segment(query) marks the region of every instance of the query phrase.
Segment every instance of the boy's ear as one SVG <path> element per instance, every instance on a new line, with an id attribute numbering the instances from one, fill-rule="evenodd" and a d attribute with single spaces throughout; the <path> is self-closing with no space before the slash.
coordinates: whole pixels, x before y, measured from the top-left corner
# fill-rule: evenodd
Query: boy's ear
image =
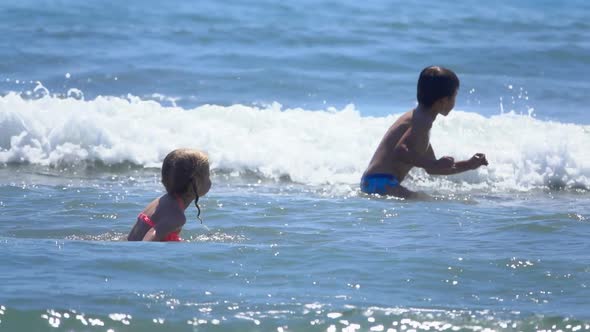
<path id="1" fill-rule="evenodd" d="M 447 97 L 443 97 L 436 101 L 439 102 L 440 102 L 440 106 L 446 105 L 447 104 L 451 102 L 453 97 L 454 96 L 445 96 Z"/>
<path id="2" fill-rule="evenodd" d="M 448 97 L 443 97 L 438 99 L 432 104 L 431 109 L 437 110 L 441 108 L 447 101 L 444 99 Z"/>

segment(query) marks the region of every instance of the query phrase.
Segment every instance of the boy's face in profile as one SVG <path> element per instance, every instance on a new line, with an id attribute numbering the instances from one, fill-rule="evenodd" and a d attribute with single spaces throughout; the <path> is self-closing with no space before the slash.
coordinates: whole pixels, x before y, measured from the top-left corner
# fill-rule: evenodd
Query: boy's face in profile
<path id="1" fill-rule="evenodd" d="M 456 99 L 457 93 L 458 95 L 458 90 L 455 90 L 455 92 L 452 96 L 448 97 L 445 97 L 440 100 L 440 112 L 443 116 L 447 116 L 454 107 L 455 105 Z"/>

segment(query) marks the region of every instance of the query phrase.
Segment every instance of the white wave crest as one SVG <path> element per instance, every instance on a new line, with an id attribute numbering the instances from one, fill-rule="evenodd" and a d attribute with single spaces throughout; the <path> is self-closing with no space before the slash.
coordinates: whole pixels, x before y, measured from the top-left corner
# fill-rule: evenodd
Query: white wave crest
<path id="1" fill-rule="evenodd" d="M 351 105 L 339 110 L 329 108 L 325 110 L 284 109 L 278 103 L 266 107 L 205 105 L 190 109 L 163 106 L 157 102 L 144 100 L 136 97 L 99 97 L 93 100 L 47 96 L 34 100 L 26 100 L 14 92 L 0 98 L 0 163 L 29 163 L 50 166 L 74 165 L 85 162 L 97 162 L 110 165 L 128 162 L 145 167 L 159 167 L 165 155 L 174 148 L 191 147 L 209 153 L 213 168 L 256 172 L 270 178 L 288 177 L 294 181 L 306 184 L 356 184 L 383 134 L 400 114 L 382 117 L 363 116 Z M 478 170 L 436 180 L 418 171 L 413 173 L 413 183 L 427 186 L 446 182 L 469 186 L 521 190 L 551 185 L 590 188 L 590 156 L 586 151 L 590 143 L 590 126 L 543 121 L 528 116 L 504 114 L 488 118 L 472 113 L 454 111 L 447 118 L 439 117 L 432 130 L 432 144 L 438 156 L 449 155 L 459 159 L 470 157 L 473 153 L 482 152 L 487 154 L 490 165 Z"/>

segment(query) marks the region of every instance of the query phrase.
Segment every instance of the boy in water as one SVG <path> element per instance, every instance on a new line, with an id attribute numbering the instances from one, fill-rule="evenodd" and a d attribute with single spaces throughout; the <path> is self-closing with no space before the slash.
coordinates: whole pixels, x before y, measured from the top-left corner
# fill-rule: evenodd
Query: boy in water
<path id="1" fill-rule="evenodd" d="M 376 150 L 361 180 L 361 190 L 368 194 L 390 195 L 405 198 L 417 197 L 415 193 L 402 186 L 401 183 L 412 168 L 417 167 L 423 168 L 429 175 L 449 175 L 476 169 L 483 165 L 488 165 L 485 155 L 479 152 L 468 160 L 455 162 L 453 158 L 447 156 L 437 159 L 429 142 L 431 126 L 439 113 L 446 117 L 454 107 L 459 85 L 459 79 L 453 71 L 442 67 L 430 66 L 421 71 L 417 88 L 418 107 L 404 114 L 388 129 Z"/>

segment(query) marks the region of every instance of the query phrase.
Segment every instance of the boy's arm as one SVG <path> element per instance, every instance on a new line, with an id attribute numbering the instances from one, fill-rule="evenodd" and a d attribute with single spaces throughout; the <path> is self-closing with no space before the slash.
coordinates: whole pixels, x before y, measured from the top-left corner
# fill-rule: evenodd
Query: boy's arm
<path id="1" fill-rule="evenodd" d="M 428 174 L 433 175 L 450 175 L 464 172 L 470 170 L 475 169 L 470 163 L 468 160 L 467 161 L 463 161 L 455 162 L 452 167 L 441 169 L 425 169 Z"/>
<path id="2" fill-rule="evenodd" d="M 438 160 L 435 157 L 432 148 L 428 142 L 429 136 L 429 128 L 422 126 L 413 126 L 408 129 L 394 149 L 393 155 L 395 159 L 399 160 L 407 164 L 433 171 L 434 172 L 449 168 L 454 164 L 453 159 L 448 157 L 444 157 Z M 423 154 L 417 152 L 415 147 L 420 145 L 424 146 L 428 144 L 427 152 Z"/>
<path id="3" fill-rule="evenodd" d="M 476 169 L 483 165 L 489 165 L 484 154 L 478 153 L 468 160 L 461 161 L 457 162 L 453 162 L 452 166 L 445 168 L 425 168 L 425 170 L 428 174 L 435 175 L 450 175 L 460 173 L 467 171 Z M 430 143 L 425 154 L 425 158 L 432 160 L 437 160 L 432 147 Z M 446 158 L 450 160 L 454 160 L 450 157 L 444 157 L 440 159 Z"/>
<path id="4" fill-rule="evenodd" d="M 424 168 L 427 173 L 431 175 L 448 175 L 452 173 L 449 173 L 457 163 L 454 163 L 454 159 L 453 161 L 453 165 L 452 165 L 448 168 L 445 169 L 441 168 Z M 429 144 L 428 148 L 425 154 L 427 158 L 431 159 L 432 160 L 436 160 L 436 157 L 433 149 L 431 144 Z M 451 157 L 446 157 L 449 158 Z"/>
<path id="5" fill-rule="evenodd" d="M 456 162 L 454 162 L 452 166 L 448 168 L 436 169 L 425 169 L 428 174 L 435 175 L 450 175 L 460 173 L 467 171 L 476 169 L 481 166 L 488 165 L 487 159 L 484 154 L 478 153 L 468 160 Z M 434 158 L 434 153 L 430 145 L 429 150 L 432 154 Z"/>

